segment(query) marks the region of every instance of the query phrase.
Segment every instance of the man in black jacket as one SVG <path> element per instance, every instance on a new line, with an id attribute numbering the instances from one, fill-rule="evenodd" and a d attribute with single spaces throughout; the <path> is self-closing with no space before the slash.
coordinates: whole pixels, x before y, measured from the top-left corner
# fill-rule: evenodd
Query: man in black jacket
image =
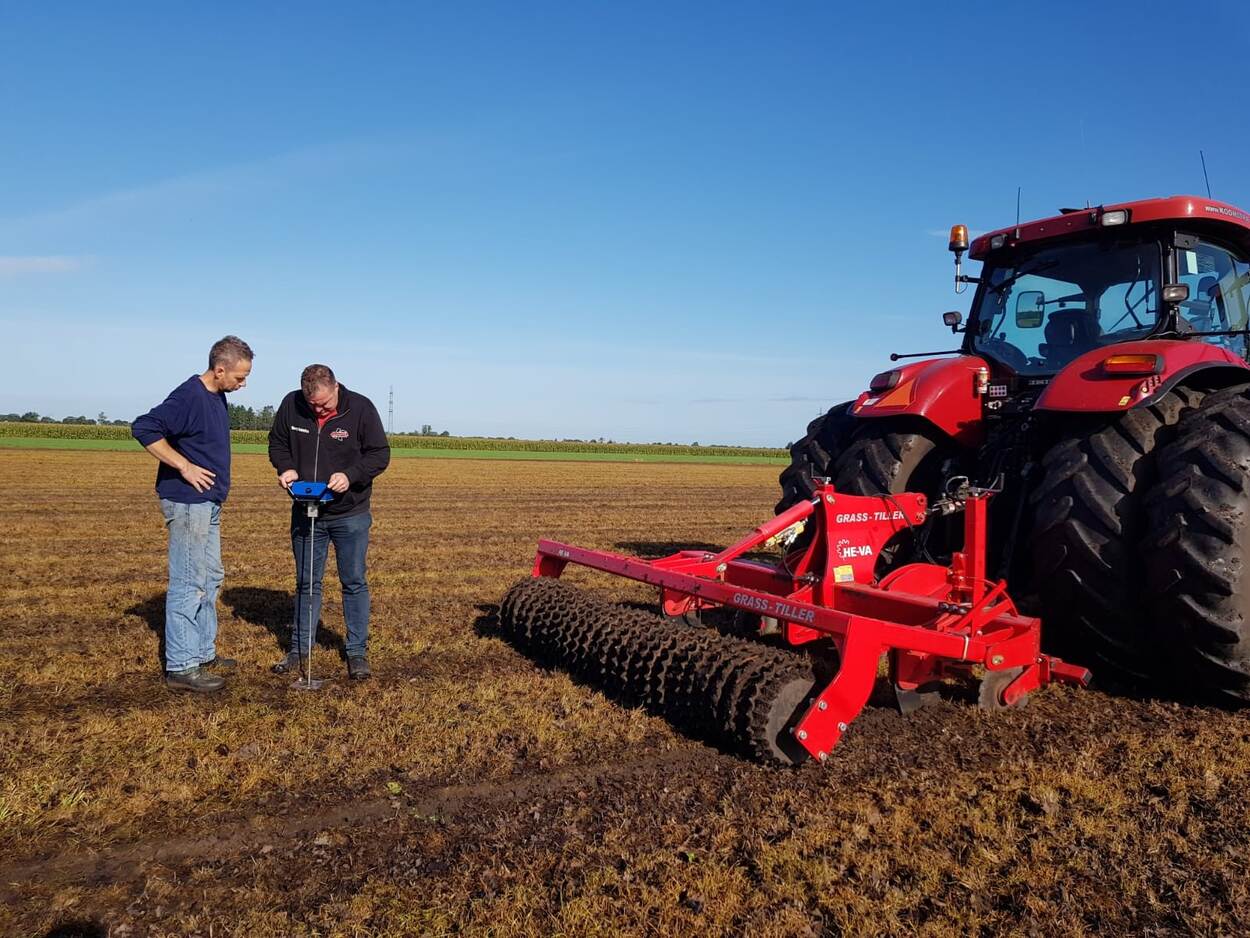
<path id="1" fill-rule="evenodd" d="M 295 625 L 290 651 L 272 670 L 282 674 L 300 667 L 300 650 L 308 648 L 320 616 L 323 575 L 330 542 L 334 545 L 347 631 L 346 652 L 349 678 L 360 681 L 370 676 L 367 653 L 370 595 L 366 577 L 366 557 L 371 523 L 370 500 L 373 479 L 387 468 L 391 452 L 378 411 L 370 400 L 338 383 L 330 367 L 314 363 L 303 370 L 300 390 L 288 393 L 279 406 L 269 436 L 268 455 L 284 490 L 297 480 L 325 482 L 336 497 L 321 508 L 313 540 L 311 616 L 306 600 L 310 586 L 307 581 L 309 519 L 295 502 L 292 507 L 291 535 L 296 567 Z"/>

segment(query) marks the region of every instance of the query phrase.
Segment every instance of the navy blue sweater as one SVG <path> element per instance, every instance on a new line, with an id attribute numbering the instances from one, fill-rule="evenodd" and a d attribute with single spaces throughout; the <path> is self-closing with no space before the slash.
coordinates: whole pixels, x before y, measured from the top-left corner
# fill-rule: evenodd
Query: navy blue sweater
<path id="1" fill-rule="evenodd" d="M 163 438 L 178 452 L 193 463 L 216 474 L 213 486 L 204 492 L 198 492 L 173 468 L 162 463 L 158 466 L 156 490 L 161 498 L 182 503 L 225 502 L 230 484 L 230 439 L 229 416 L 225 393 L 209 392 L 197 374 L 174 389 L 162 403 L 132 422 L 132 435 L 144 447 Z"/>

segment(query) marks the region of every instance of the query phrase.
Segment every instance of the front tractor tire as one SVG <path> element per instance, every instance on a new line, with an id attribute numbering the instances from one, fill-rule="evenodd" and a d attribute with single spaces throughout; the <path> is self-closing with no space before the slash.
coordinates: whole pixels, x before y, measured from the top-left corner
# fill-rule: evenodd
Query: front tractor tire
<path id="1" fill-rule="evenodd" d="M 1142 585 L 1144 561 L 1139 547 L 1146 533 L 1145 495 L 1157 479 L 1157 449 L 1173 436 L 1182 415 L 1199 404 L 1202 393 L 1178 387 L 1150 406 L 1137 408 L 1071 432 L 1048 450 L 1043 460 L 1041 482 L 1031 495 L 1032 525 L 1026 548 L 1031 562 L 1030 593 L 1036 597 L 1050 643 L 1059 652 L 1131 680 L 1149 680 L 1158 661 L 1146 628 L 1147 606 Z"/>
<path id="2" fill-rule="evenodd" d="M 1184 415 L 1175 439 L 1159 453 L 1160 482 L 1147 502 L 1151 533 L 1147 549 L 1146 588 L 1152 613 L 1151 630 L 1171 679 L 1182 691 L 1239 706 L 1250 704 L 1250 385 L 1241 385 L 1208 394 L 1200 408 Z"/>
<path id="3" fill-rule="evenodd" d="M 846 448 L 836 459 L 832 476 L 835 489 L 857 495 L 877 495 L 922 492 L 933 501 L 939 494 L 958 457 L 956 445 L 937 428 L 920 421 L 875 419 L 863 421 Z"/>

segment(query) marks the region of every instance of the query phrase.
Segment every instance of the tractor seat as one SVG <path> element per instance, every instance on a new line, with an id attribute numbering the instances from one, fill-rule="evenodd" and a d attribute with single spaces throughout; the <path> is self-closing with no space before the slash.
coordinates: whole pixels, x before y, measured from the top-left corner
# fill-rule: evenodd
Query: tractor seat
<path id="1" fill-rule="evenodd" d="M 1214 331 L 1227 328 L 1223 298 L 1220 290 L 1218 278 L 1209 275 L 1201 278 L 1198 282 L 1195 296 L 1183 306 L 1186 318 L 1196 331 Z"/>
<path id="2" fill-rule="evenodd" d="M 1052 313 L 1044 328 L 1045 341 L 1039 344 L 1039 355 L 1053 363 L 1066 364 L 1079 355 L 1093 347 L 1101 333 L 1101 327 L 1096 318 L 1086 309 L 1064 309 Z"/>

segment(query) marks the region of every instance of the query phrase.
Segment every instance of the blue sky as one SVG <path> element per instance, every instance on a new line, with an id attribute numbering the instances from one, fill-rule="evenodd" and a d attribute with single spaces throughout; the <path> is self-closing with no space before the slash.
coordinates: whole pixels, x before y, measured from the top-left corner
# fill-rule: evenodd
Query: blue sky
<path id="1" fill-rule="evenodd" d="M 1019 4 L 652 3 L 6 4 L 0 9 L 0 322 L 13 354 L 0 382 L 0 410 L 134 417 L 203 365 L 208 346 L 225 332 L 241 334 L 258 352 L 252 382 L 232 400 L 260 408 L 295 387 L 303 364 L 322 360 L 384 410 L 393 385 L 396 430 L 428 424 L 459 434 L 785 444 L 819 411 L 858 392 L 893 352 L 948 348 L 940 312 L 967 304 L 952 295 L 946 229 L 960 221 L 979 231 L 1013 222 L 1018 185 L 1026 218 L 1068 206 L 1204 190 L 1198 151 L 1205 150 L 1214 197 L 1250 207 L 1245 111 L 1250 5 L 1222 1 L 1189 6 L 1138 2 Z"/>

